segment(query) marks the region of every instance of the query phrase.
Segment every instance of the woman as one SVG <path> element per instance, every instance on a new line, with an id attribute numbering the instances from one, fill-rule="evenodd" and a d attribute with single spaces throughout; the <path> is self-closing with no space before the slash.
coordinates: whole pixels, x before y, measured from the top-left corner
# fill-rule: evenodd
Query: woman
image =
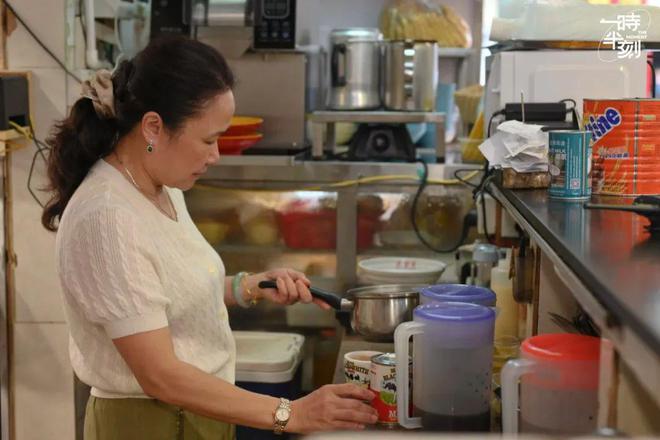
<path id="1" fill-rule="evenodd" d="M 307 278 L 301 273 L 285 269 L 227 278 L 222 261 L 195 228 L 181 196 L 218 158 L 217 137 L 228 128 L 234 109 L 232 73 L 221 55 L 207 45 L 179 37 L 152 43 L 131 61 L 122 63 L 113 75 L 101 72 L 83 87 L 83 97 L 75 103 L 68 118 L 59 124 L 49 142 L 52 148 L 47 170 L 54 195 L 44 210 L 42 221 L 46 228 L 57 231 L 57 258 L 70 332 L 70 357 L 76 375 L 92 388 L 85 419 L 85 439 L 233 439 L 233 424 L 298 433 L 337 429 L 359 429 L 376 421 L 376 412 L 362 401 L 371 399 L 369 392 L 351 385 L 326 386 L 294 402 L 252 393 L 234 386 L 235 345 L 228 323 L 227 305 L 247 305 L 262 298 L 279 303 L 312 302 Z M 277 289 L 258 289 L 259 280 L 277 280 Z"/>

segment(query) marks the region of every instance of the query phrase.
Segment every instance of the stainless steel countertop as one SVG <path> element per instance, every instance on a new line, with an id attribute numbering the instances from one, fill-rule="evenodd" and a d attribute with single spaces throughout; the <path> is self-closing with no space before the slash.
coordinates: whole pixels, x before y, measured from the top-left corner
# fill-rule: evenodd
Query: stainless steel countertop
<path id="1" fill-rule="evenodd" d="M 614 323 L 619 322 L 629 327 L 656 353 L 660 353 L 660 238 L 652 238 L 643 228 L 649 223 L 645 218 L 633 213 L 611 211 L 585 210 L 581 202 L 567 202 L 549 198 L 546 190 L 513 190 L 499 189 L 495 195 L 506 199 L 551 247 L 591 292 L 594 297 L 608 310 Z M 597 203 L 618 204 L 632 203 L 630 199 L 593 196 L 592 201 Z"/>

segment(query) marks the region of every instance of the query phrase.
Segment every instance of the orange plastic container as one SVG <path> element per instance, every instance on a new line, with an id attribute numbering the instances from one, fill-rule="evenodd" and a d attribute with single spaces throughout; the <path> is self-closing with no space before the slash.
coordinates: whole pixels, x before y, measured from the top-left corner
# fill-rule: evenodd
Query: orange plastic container
<path id="1" fill-rule="evenodd" d="M 584 99 L 584 128 L 592 133 L 593 147 L 593 194 L 628 196 L 660 194 L 660 99 L 636 99 L 602 100 Z"/>

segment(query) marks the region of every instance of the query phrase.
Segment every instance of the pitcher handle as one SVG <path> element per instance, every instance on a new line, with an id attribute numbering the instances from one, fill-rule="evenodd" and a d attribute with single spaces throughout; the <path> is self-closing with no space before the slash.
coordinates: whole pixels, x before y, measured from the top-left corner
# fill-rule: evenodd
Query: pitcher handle
<path id="1" fill-rule="evenodd" d="M 501 371 L 502 411 L 502 425 L 503 433 L 508 434 L 518 434 L 519 393 L 519 380 L 521 376 L 532 371 L 534 367 L 534 362 L 526 359 L 515 359 L 507 362 Z"/>
<path id="2" fill-rule="evenodd" d="M 410 417 L 409 412 L 410 405 L 409 358 L 409 340 L 414 335 L 422 334 L 423 330 L 424 324 L 411 321 L 400 324 L 396 329 L 394 335 L 394 340 L 396 359 L 396 388 L 397 416 L 399 424 L 408 429 L 421 428 L 421 418 L 417 417 Z"/>

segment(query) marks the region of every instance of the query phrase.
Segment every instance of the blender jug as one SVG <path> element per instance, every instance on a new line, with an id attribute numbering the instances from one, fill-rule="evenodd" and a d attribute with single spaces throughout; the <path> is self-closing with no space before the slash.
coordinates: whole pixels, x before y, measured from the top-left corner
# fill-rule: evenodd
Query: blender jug
<path id="1" fill-rule="evenodd" d="M 413 404 L 415 417 L 409 417 L 409 366 L 407 362 L 396 362 L 397 410 L 399 424 L 409 429 L 422 427 L 427 430 L 450 431 L 488 431 L 490 424 L 489 408 L 491 384 L 491 369 L 495 313 L 491 308 L 475 304 L 450 302 L 418 306 L 413 313 L 413 321 L 400 324 L 395 331 L 395 344 L 396 360 L 409 358 L 409 339 L 413 335 Z"/>
<path id="2" fill-rule="evenodd" d="M 521 358 L 507 362 L 501 372 L 502 388 L 503 432 L 508 433 L 524 432 L 563 435 L 575 435 L 593 432 L 597 426 L 600 338 L 575 334 L 543 334 L 526 339 L 521 346 Z M 520 407 L 520 424 L 518 420 L 518 407 Z M 520 378 L 520 394 L 518 388 Z"/>

